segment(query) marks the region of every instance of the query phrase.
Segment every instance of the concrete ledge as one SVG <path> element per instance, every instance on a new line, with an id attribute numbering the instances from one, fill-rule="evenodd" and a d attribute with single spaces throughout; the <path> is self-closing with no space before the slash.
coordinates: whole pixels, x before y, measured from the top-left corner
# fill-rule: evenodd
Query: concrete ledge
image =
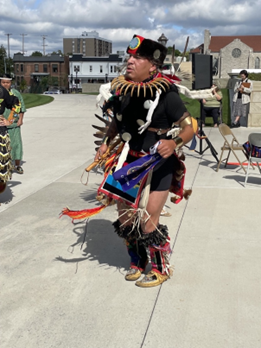
<path id="1" fill-rule="evenodd" d="M 260 127 L 261 123 L 261 113 L 249 113 L 248 118 L 248 127 Z"/>
<path id="2" fill-rule="evenodd" d="M 250 111 L 248 117 L 248 127 L 260 127 L 261 125 L 261 81 L 253 81 L 253 90 L 250 97 Z"/>
<path id="3" fill-rule="evenodd" d="M 101 85 L 100 83 L 83 83 L 82 86 L 82 93 L 99 93 L 99 89 Z"/>

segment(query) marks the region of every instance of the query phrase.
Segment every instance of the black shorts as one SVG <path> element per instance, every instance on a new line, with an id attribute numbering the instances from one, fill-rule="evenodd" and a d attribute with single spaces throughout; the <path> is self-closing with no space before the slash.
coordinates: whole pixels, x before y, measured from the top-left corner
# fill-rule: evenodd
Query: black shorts
<path id="1" fill-rule="evenodd" d="M 175 155 L 173 155 L 166 159 L 162 159 L 160 163 L 157 164 L 153 170 L 153 172 L 150 191 L 164 191 L 169 190 L 169 189 L 171 185 L 173 174 L 176 168 L 179 167 L 179 162 Z"/>

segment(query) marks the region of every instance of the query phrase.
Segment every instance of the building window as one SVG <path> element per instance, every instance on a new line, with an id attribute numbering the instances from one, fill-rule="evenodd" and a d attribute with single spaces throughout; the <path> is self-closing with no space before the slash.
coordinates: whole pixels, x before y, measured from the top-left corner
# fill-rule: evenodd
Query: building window
<path id="1" fill-rule="evenodd" d="M 112 74 L 113 70 L 113 66 L 110 66 L 110 71 Z"/>
<path id="2" fill-rule="evenodd" d="M 46 73 L 48 72 L 48 68 L 47 64 L 43 64 L 43 72 Z"/>
<path id="3" fill-rule="evenodd" d="M 117 67 L 115 65 L 114 67 L 114 73 L 118 72 L 117 71 Z"/>
<path id="4" fill-rule="evenodd" d="M 39 72 L 39 65 L 37 64 L 35 64 L 34 69 L 35 72 Z"/>
<path id="5" fill-rule="evenodd" d="M 19 70 L 19 64 L 16 64 L 16 71 L 18 74 Z"/>
<path id="6" fill-rule="evenodd" d="M 52 72 L 54 73 L 58 73 L 58 65 L 57 64 L 53 64 L 52 67 Z"/>
<path id="7" fill-rule="evenodd" d="M 100 73 L 104 72 L 103 71 L 103 66 L 100 66 Z"/>
<path id="8" fill-rule="evenodd" d="M 239 58 L 241 55 L 241 50 L 238 48 L 234 48 L 232 51 L 232 56 L 235 58 Z"/>
<path id="9" fill-rule="evenodd" d="M 90 72 L 92 72 L 92 66 L 90 66 Z"/>
<path id="10" fill-rule="evenodd" d="M 260 58 L 258 57 L 256 57 L 255 62 L 255 69 L 260 69 Z"/>
<path id="11" fill-rule="evenodd" d="M 24 68 L 22 63 L 20 67 L 21 69 L 21 73 L 24 72 Z"/>

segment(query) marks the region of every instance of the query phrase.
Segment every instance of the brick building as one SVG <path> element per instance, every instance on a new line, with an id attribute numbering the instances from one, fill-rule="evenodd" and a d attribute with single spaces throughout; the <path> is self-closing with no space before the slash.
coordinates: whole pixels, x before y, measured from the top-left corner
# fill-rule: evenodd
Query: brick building
<path id="1" fill-rule="evenodd" d="M 18 54 L 14 54 L 13 61 L 14 67 L 15 83 L 18 88 L 23 78 L 26 82 L 28 87 L 30 87 L 30 92 L 35 92 L 40 93 L 47 89 L 52 87 L 56 87 L 62 90 L 68 89 L 69 58 L 54 54 L 46 56 L 25 56 L 20 53 L 16 53 Z"/>

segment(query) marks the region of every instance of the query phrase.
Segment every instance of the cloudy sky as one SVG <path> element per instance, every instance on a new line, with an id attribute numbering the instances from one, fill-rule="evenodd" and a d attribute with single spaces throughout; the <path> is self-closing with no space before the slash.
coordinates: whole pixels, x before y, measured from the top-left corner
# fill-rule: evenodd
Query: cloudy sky
<path id="1" fill-rule="evenodd" d="M 24 46 L 27 56 L 36 50 L 43 52 L 43 36 L 46 36 L 45 45 L 45 52 L 50 53 L 59 49 L 63 51 L 63 37 L 79 36 L 85 31 L 97 31 L 100 37 L 113 41 L 113 52 L 120 50 L 125 50 L 134 33 L 156 41 L 163 32 L 169 40 L 167 46 L 175 45 L 179 50 L 183 50 L 187 36 L 190 36 L 189 48 L 196 47 L 203 42 L 204 29 L 209 29 L 212 35 L 261 35 L 261 22 L 260 18 L 261 0 L 130 0 L 0 0 L 0 45 L 2 44 L 7 48 L 7 34 L 10 33 L 10 51 L 11 55 L 16 52 L 22 51 L 22 34 L 26 34 L 24 38 Z"/>

